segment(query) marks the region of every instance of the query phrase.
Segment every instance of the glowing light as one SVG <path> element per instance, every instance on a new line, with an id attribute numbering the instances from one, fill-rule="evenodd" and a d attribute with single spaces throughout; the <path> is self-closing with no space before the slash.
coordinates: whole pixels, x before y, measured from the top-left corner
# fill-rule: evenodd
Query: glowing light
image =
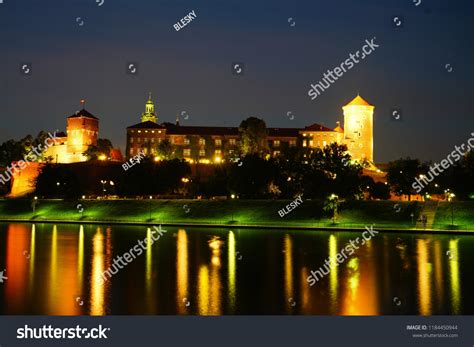
<path id="1" fill-rule="evenodd" d="M 284 274 L 285 288 L 286 308 L 289 313 L 292 309 L 291 303 L 289 300 L 294 297 L 293 282 L 293 263 L 292 244 L 292 240 L 290 235 L 286 233 L 284 240 L 284 251 L 285 249 L 284 258 Z"/>
<path id="2" fill-rule="evenodd" d="M 102 154 L 100 155 L 99 155 L 98 159 L 102 161 L 106 160 L 107 159 L 106 155 Z"/>
<path id="3" fill-rule="evenodd" d="M 177 258 L 176 262 L 177 280 L 177 290 L 176 303 L 180 314 L 184 314 L 186 312 L 186 308 L 183 302 L 184 298 L 188 298 L 188 243 L 186 231 L 183 229 L 179 229 L 177 236 Z"/>
<path id="4" fill-rule="evenodd" d="M 459 256 L 458 239 L 449 241 L 450 259 L 449 264 L 450 276 L 451 298 L 452 310 L 452 314 L 460 314 L 461 293 L 460 289 L 461 287 L 460 283 L 459 268 Z"/>
<path id="5" fill-rule="evenodd" d="M 222 158 L 217 156 L 216 158 L 215 156 L 214 162 L 216 163 L 220 163 L 222 160 Z"/>
<path id="6" fill-rule="evenodd" d="M 186 178 L 184 177 L 180 180 L 184 183 L 188 183 L 190 181 L 189 178 Z"/>
<path id="7" fill-rule="evenodd" d="M 91 301 L 90 315 L 105 315 L 104 304 L 104 298 L 105 282 L 103 286 L 97 281 L 101 280 L 104 269 L 104 237 L 102 231 L 99 226 L 92 240 L 93 246 L 92 265 L 90 281 Z"/>
<path id="8" fill-rule="evenodd" d="M 417 242 L 417 249 L 418 257 L 417 255 L 418 271 L 418 291 L 419 309 L 421 315 L 432 315 L 431 298 L 431 273 L 432 267 L 429 261 L 428 244 L 426 240 L 419 239 Z"/>
<path id="9" fill-rule="evenodd" d="M 235 308 L 236 288 L 236 245 L 235 236 L 233 232 L 229 230 L 228 243 L 228 281 L 229 301 L 229 305 L 232 312 Z"/>

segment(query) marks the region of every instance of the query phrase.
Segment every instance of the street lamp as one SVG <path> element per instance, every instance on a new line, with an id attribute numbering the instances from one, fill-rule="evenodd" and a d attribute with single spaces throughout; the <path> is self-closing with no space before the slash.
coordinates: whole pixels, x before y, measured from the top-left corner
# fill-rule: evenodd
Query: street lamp
<path id="1" fill-rule="evenodd" d="M 450 192 L 448 194 L 448 200 L 451 204 L 451 211 L 452 223 L 452 227 L 454 224 L 454 217 L 453 202 L 455 195 L 454 193 Z"/>
<path id="2" fill-rule="evenodd" d="M 105 191 L 106 193 L 105 185 L 107 182 L 106 180 L 102 180 L 100 181 L 102 185 L 103 196 L 105 197 Z"/>
<path id="3" fill-rule="evenodd" d="M 38 197 L 36 196 L 35 196 L 32 202 L 33 216 L 34 218 L 36 215 L 36 205 L 38 201 Z"/>
<path id="4" fill-rule="evenodd" d="M 232 217 L 231 222 L 235 221 L 234 220 L 234 211 L 233 206 L 231 201 L 231 213 Z M 231 194 L 231 198 L 233 201 L 236 197 L 236 195 L 235 194 Z"/>
<path id="5" fill-rule="evenodd" d="M 150 201 L 149 206 L 149 219 L 151 222 L 151 204 L 152 196 L 149 196 Z"/>

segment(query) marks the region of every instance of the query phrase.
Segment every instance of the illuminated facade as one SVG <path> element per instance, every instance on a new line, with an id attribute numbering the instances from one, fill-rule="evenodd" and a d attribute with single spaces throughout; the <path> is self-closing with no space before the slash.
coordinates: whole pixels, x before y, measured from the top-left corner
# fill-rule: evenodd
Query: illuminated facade
<path id="1" fill-rule="evenodd" d="M 53 163 L 73 163 L 86 161 L 87 157 L 83 154 L 91 145 L 96 146 L 97 142 L 99 130 L 99 119 L 84 109 L 83 109 L 67 118 L 67 135 L 63 133 L 58 133 L 58 135 L 53 146 L 49 147 L 45 154 L 46 157 L 51 157 Z"/>
<path id="2" fill-rule="evenodd" d="M 177 117 L 175 124 L 166 122 L 158 125 L 154 105 L 150 94 L 141 118 L 142 122 L 131 126 L 127 128 L 127 135 L 126 154 L 127 158 L 133 157 L 143 150 L 146 155 L 157 156 L 157 147 L 161 141 L 167 138 L 174 147 L 176 156 L 185 159 L 190 162 L 213 163 L 219 163 L 230 155 L 238 148 L 239 138 L 239 131 L 237 127 L 181 126 Z M 349 152 L 354 159 L 373 161 L 373 113 L 374 107 L 358 96 L 343 107 L 344 115 L 344 129 L 338 121 L 335 128 L 330 128 L 317 124 L 313 124 L 304 128 L 268 128 L 268 143 L 272 155 L 277 156 L 284 147 L 301 146 L 311 148 L 323 148 L 331 143 L 346 144 Z"/>

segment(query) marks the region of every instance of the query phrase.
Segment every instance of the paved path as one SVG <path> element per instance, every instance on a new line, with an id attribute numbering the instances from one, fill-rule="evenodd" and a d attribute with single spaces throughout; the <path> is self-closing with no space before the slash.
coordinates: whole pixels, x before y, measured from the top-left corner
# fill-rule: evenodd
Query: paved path
<path id="1" fill-rule="evenodd" d="M 417 229 L 425 229 L 421 220 L 422 215 L 426 215 L 427 219 L 426 229 L 431 229 L 433 225 L 435 219 L 436 213 L 438 206 L 439 201 L 429 201 L 425 202 L 422 210 L 419 215 L 420 219 L 417 221 L 416 226 Z"/>

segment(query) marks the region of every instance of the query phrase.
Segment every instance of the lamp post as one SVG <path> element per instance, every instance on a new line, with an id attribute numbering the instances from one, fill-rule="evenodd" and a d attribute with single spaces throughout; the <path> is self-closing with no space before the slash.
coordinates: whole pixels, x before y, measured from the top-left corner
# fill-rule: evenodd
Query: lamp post
<path id="1" fill-rule="evenodd" d="M 231 222 L 235 221 L 234 220 L 234 211 L 232 203 L 232 200 L 231 203 L 231 213 L 232 217 Z M 234 195 L 236 194 L 231 194 L 231 199 L 234 200 L 236 196 Z"/>
<path id="2" fill-rule="evenodd" d="M 150 201 L 149 206 L 149 219 L 151 222 L 151 204 L 152 196 L 149 196 Z"/>
<path id="3" fill-rule="evenodd" d="M 451 204 L 451 212 L 452 222 L 452 226 L 454 226 L 454 215 L 453 202 L 455 195 L 456 194 L 450 193 L 449 196 L 449 200 Z"/>
<path id="4" fill-rule="evenodd" d="M 36 215 L 36 205 L 38 201 L 38 197 L 36 196 L 35 196 L 32 202 L 33 215 L 33 219 Z"/>
<path id="5" fill-rule="evenodd" d="M 102 186 L 103 197 L 105 197 L 105 191 L 106 193 L 105 185 L 107 182 L 106 180 L 102 180 L 99 182 L 103 185 Z"/>

